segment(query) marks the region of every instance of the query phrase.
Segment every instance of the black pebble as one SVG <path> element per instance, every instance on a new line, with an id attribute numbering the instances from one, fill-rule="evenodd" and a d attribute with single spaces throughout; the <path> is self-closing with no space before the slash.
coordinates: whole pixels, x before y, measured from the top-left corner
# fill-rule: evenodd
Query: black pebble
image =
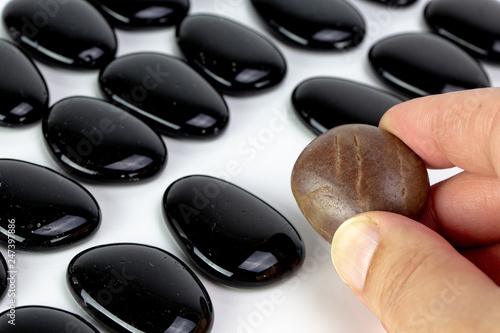
<path id="1" fill-rule="evenodd" d="M 103 66 L 113 59 L 117 50 L 117 41 L 114 31 L 98 10 L 87 2 L 82 0 L 37 1 L 29 0 L 11 0 L 3 9 L 3 20 L 6 30 L 12 39 L 24 50 L 32 56 L 49 64 L 72 69 L 96 69 Z"/>
<path id="2" fill-rule="evenodd" d="M 235 287 L 258 287 L 274 284 L 293 274 L 301 265 L 305 256 L 305 248 L 299 234 L 286 218 L 262 200 L 237 186 L 219 179 L 206 176 L 190 176 L 180 179 L 169 186 L 164 195 L 163 206 L 167 225 L 177 242 L 184 252 L 200 270 L 218 282 Z"/>
<path id="3" fill-rule="evenodd" d="M 296 87 L 292 95 L 292 102 L 295 112 L 308 128 L 312 130 L 315 134 L 319 135 L 334 127 L 352 123 L 360 123 L 378 126 L 380 120 L 384 113 L 391 107 L 404 101 L 404 100 L 392 94 L 370 86 L 345 79 L 330 77 L 315 77 L 302 82 Z"/>
<path id="4" fill-rule="evenodd" d="M 159 133 L 173 137 L 203 139 L 210 138 L 221 134 L 229 122 L 229 110 L 222 96 L 201 76 L 182 60 L 166 55 L 154 53 L 137 53 L 118 58 L 102 70 L 99 80 L 101 89 L 108 100 L 126 110 L 146 122 Z"/>
<path id="5" fill-rule="evenodd" d="M 49 150 L 56 161 L 65 171 L 76 177 L 90 182 L 105 183 L 116 183 L 133 182 L 149 179 L 159 173 L 165 166 L 167 159 L 167 151 L 165 145 L 160 136 L 144 123 L 132 115 L 117 107 L 104 101 L 87 97 L 71 97 L 58 102 L 52 106 L 48 115 L 42 122 L 43 131 Z"/>
<path id="6" fill-rule="evenodd" d="M 259 14 L 276 35 L 282 40 L 292 45 L 313 50 L 342 50 L 357 46 L 363 41 L 366 31 L 364 20 L 360 12 L 347 1 L 339 0 L 265 0 L 251 0 L 254 6 Z"/>
<path id="7" fill-rule="evenodd" d="M 79 304 L 94 318 L 113 332 L 181 333 L 210 332 L 214 318 L 211 300 L 205 288 L 189 267 L 168 252 L 149 246 L 137 244 L 110 244 L 87 249 L 73 258 L 68 267 L 67 281 L 71 292 Z"/>
<path id="8" fill-rule="evenodd" d="M 177 28 L 177 42 L 182 52 L 190 64 L 218 90 L 223 93 L 231 95 L 246 95 L 259 92 L 275 86 L 282 81 L 286 73 L 286 62 L 283 56 L 273 43 L 256 32 L 236 22 L 226 18 L 210 15 L 199 14 L 186 17 Z"/>
<path id="9" fill-rule="evenodd" d="M 428 3 L 425 9 L 424 16 L 428 24 L 436 33 L 460 46 L 475 56 L 485 59 L 500 62 L 500 2 L 492 0 L 436 0 Z"/>
<path id="10" fill-rule="evenodd" d="M 43 251 L 61 248 L 83 240 L 96 231 L 100 223 L 101 213 L 98 204 L 93 197 L 87 190 L 77 183 L 48 168 L 22 161 L 7 159 L 0 159 L 0 200 L 2 209 L 0 209 L 0 226 L 5 232 L 0 233 L 0 242 L 6 245 L 14 244 L 16 250 L 37 251 Z"/>
<path id="11" fill-rule="evenodd" d="M 391 86 L 401 91 L 411 97 L 418 97 L 455 91 L 486 87 L 490 86 L 490 82 L 486 73 L 477 60 L 473 58 L 459 47 L 445 39 L 430 33 L 406 33 L 388 37 L 374 44 L 369 53 L 369 60 L 378 77 Z"/>

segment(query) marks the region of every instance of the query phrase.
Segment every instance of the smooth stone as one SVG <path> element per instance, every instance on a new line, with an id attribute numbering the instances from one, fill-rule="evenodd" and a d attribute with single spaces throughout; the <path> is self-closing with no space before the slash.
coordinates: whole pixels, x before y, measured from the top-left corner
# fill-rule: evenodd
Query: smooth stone
<path id="1" fill-rule="evenodd" d="M 424 16 L 427 23 L 435 32 L 460 46 L 475 56 L 493 61 L 500 61 L 500 26 L 498 23 L 500 19 L 500 2 L 492 0 L 436 0 L 428 3 L 425 9 Z"/>
<path id="2" fill-rule="evenodd" d="M 0 98 L 2 101 L 0 108 L 0 126 L 20 126 L 30 124 L 40 120 L 48 111 L 49 95 L 47 86 L 41 74 L 32 61 L 21 51 L 15 46 L 6 40 L 0 39 L 0 75 Z"/>
<path id="3" fill-rule="evenodd" d="M 353 123 L 362 123 L 377 126 L 383 114 L 391 107 L 402 102 L 402 99 L 390 93 L 356 82 L 344 79 L 329 77 L 315 77 L 302 82 L 296 87 L 292 95 L 292 104 L 297 115 L 310 130 L 319 135 L 336 126 Z"/>
<path id="4" fill-rule="evenodd" d="M 96 231 L 100 223 L 101 213 L 98 204 L 92 195 L 81 185 L 48 168 L 19 160 L 0 159 L 0 199 L 3 207 L 0 211 L 0 242 L 6 245 L 14 244 L 16 250 L 35 251 L 44 251 L 58 249 L 82 241 Z"/>
<path id="5" fill-rule="evenodd" d="M 10 309 L 0 313 L 0 332 L 5 333 L 18 333 L 22 332 L 41 333 L 69 332 L 88 333 L 99 333 L 99 331 L 82 317 L 64 310 L 43 306 L 24 306 L 14 308 L 15 314 L 14 320 L 10 315 Z"/>
<path id="6" fill-rule="evenodd" d="M 418 0 L 372 0 L 370 1 L 379 3 L 392 7 L 401 7 L 410 5 L 415 3 Z"/>
<path id="7" fill-rule="evenodd" d="M 305 256 L 305 247 L 299 234 L 286 218 L 262 200 L 239 187 L 225 181 L 207 176 L 196 175 L 181 178 L 169 186 L 163 197 L 163 210 L 167 225 L 178 244 L 184 252 L 201 271 L 214 280 L 226 285 L 245 288 L 267 286 L 278 282 L 290 276 L 299 269 Z"/>
<path id="8" fill-rule="evenodd" d="M 119 1 L 113 0 L 87 0 L 92 4 L 110 21 L 113 26 L 123 29 L 137 29 L 159 27 L 174 25 L 180 22 L 188 13 L 190 6 L 189 0 L 123 0 Z"/>
<path id="9" fill-rule="evenodd" d="M 404 215 L 414 219 L 420 218 L 426 203 L 430 185 L 427 170 L 422 160 L 398 138 L 391 134 L 374 126 L 361 124 L 350 124 L 336 127 L 319 136 L 306 147 L 297 160 L 292 171 L 291 183 L 292 191 L 300 209 L 313 228 L 326 240 L 330 243 L 336 230 L 344 221 L 357 214 L 369 211 L 388 211 Z"/>
<path id="10" fill-rule="evenodd" d="M 286 75 L 287 67 L 285 59 L 279 50 L 268 40 L 256 32 L 236 22 L 226 18 L 210 15 L 198 14 L 186 17 L 177 28 L 177 42 L 182 52 L 190 64 L 194 68 L 218 90 L 223 93 L 231 95 L 242 95 L 256 93 L 278 85 Z"/>
<path id="11" fill-rule="evenodd" d="M 486 73 L 479 63 L 467 53 L 454 44 L 436 35 L 428 33 L 407 33 L 391 36 L 380 41 L 373 45 L 369 53 L 369 60 L 373 69 L 382 81 L 412 97 L 417 97 L 491 86 Z"/>
<path id="12" fill-rule="evenodd" d="M 70 291 L 79 304 L 96 320 L 113 332 L 183 333 L 200 332 L 198 333 L 210 332 L 214 319 L 213 308 L 209 295 L 201 282 L 187 265 L 171 254 L 158 248 L 137 244 L 108 244 L 88 249 L 80 253 L 72 259 L 68 267 L 67 280 Z"/>
<path id="13" fill-rule="evenodd" d="M 334 50 L 342 50 L 359 45 L 364 38 L 366 29 L 363 17 L 349 2 L 342 0 L 311 0 L 307 1 L 299 0 L 252 0 L 252 3 L 259 14 L 276 35 L 282 40 L 292 45 L 307 49 Z"/>
<path id="14" fill-rule="evenodd" d="M 104 101 L 87 97 L 71 97 L 60 101 L 51 107 L 48 116 L 43 119 L 42 126 L 44 137 L 50 152 L 61 168 L 73 176 L 89 182 L 114 183 L 134 182 L 149 179 L 157 175 L 165 166 L 167 159 L 167 151 L 164 143 L 157 133 L 139 119 L 117 107 Z"/>
<path id="15" fill-rule="evenodd" d="M 98 10 L 84 0 L 48 0 L 44 1 L 22 0 L 12 0 L 7 3 L 3 11 L 3 20 L 6 30 L 12 39 L 24 50 L 32 56 L 49 64 L 74 69 L 96 69 L 102 67 L 113 59 L 117 50 L 117 41 L 114 31 Z"/>
<path id="16" fill-rule="evenodd" d="M 7 289 L 7 276 L 8 268 L 6 260 L 0 252 L 0 298 L 3 296 Z"/>
<path id="17" fill-rule="evenodd" d="M 101 89 L 108 100 L 138 117 L 149 124 L 153 129 L 162 134 L 174 137 L 195 138 L 206 138 L 215 136 L 222 133 L 229 121 L 229 110 L 222 96 L 201 76 L 186 63 L 180 59 L 156 53 L 138 53 L 118 58 L 101 71 L 99 80 Z"/>

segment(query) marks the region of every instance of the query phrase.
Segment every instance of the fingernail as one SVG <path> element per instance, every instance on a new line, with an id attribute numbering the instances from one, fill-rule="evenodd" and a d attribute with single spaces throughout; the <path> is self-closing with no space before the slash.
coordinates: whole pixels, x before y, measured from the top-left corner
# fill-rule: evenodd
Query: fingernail
<path id="1" fill-rule="evenodd" d="M 343 280 L 352 288 L 358 290 L 362 290 L 364 285 L 369 265 L 374 252 L 377 247 L 379 239 L 379 232 L 378 225 L 372 220 L 365 216 L 361 215 L 352 218 L 343 223 L 336 232 L 332 241 L 332 260 L 335 268 Z"/>

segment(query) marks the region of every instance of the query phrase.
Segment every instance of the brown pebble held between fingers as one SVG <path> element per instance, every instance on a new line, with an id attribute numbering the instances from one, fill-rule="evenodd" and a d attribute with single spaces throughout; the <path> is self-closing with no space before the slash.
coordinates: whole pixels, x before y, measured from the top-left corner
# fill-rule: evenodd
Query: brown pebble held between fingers
<path id="1" fill-rule="evenodd" d="M 301 211 L 314 229 L 326 240 L 330 243 L 337 228 L 347 219 L 362 212 L 378 210 L 398 213 L 417 220 L 422 213 L 427 199 L 430 185 L 427 171 L 423 161 L 400 140 L 388 132 L 371 125 L 350 124 L 336 127 L 328 131 L 311 142 L 300 155 L 293 169 L 291 180 L 292 191 Z"/>

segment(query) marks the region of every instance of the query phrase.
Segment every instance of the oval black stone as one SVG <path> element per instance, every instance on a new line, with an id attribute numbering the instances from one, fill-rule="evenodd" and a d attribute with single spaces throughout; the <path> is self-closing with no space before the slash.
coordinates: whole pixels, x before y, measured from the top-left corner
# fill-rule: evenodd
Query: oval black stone
<path id="1" fill-rule="evenodd" d="M 361 123 L 377 126 L 382 116 L 388 109 L 404 101 L 400 98 L 387 92 L 359 83 L 344 79 L 329 77 L 317 77 L 305 81 L 299 84 L 295 89 L 292 95 L 292 103 L 296 113 L 308 128 L 312 130 L 315 134 L 319 135 L 336 126 L 353 123 Z"/>
<path id="2" fill-rule="evenodd" d="M 179 47 L 190 64 L 218 90 L 226 94 L 240 95 L 258 92 L 277 85 L 282 81 L 286 73 L 286 62 L 282 54 L 271 42 L 252 30 L 226 18 L 216 16 L 199 14 L 186 17 L 177 28 L 177 39 Z"/>
<path id="3" fill-rule="evenodd" d="M 5 333 L 18 333 L 22 332 L 43 333 L 68 332 L 89 333 L 99 333 L 99 331 L 84 319 L 78 315 L 56 308 L 41 306 L 24 306 L 13 309 L 15 312 L 15 317 L 9 316 L 10 309 L 5 311 L 0 314 L 0 332 Z"/>
<path id="4" fill-rule="evenodd" d="M 429 2 L 425 9 L 425 18 L 427 23 L 435 32 L 462 47 L 474 55 L 489 60 L 496 61 L 500 61 L 500 2 L 492 0 L 479 0 L 475 1 L 465 0 L 439 0 Z"/>
<path id="5" fill-rule="evenodd" d="M 50 64 L 75 69 L 95 69 L 101 67 L 113 59 L 117 50 L 117 41 L 113 30 L 98 10 L 85 1 L 61 0 L 34 1 L 29 0 L 12 0 L 5 5 L 3 13 L 3 19 L 6 30 L 13 40 L 24 50 L 34 57 Z"/>
<path id="6" fill-rule="evenodd" d="M 229 119 L 229 111 L 223 97 L 201 76 L 182 60 L 165 55 L 152 53 L 139 53 L 117 58 L 102 70 L 99 81 L 101 89 L 108 100 L 130 112 L 147 123 L 159 133 L 174 137 L 201 138 L 212 137 L 221 133 L 225 129 Z"/>
<path id="7" fill-rule="evenodd" d="M 3 296 L 7 289 L 7 277 L 8 267 L 6 262 L 5 259 L 1 253 L 0 254 L 0 298 Z"/>
<path id="8" fill-rule="evenodd" d="M 133 29 L 159 27 L 174 25 L 181 21 L 188 13 L 190 5 L 189 0 L 123 0 L 119 1 L 113 0 L 87 0 L 92 4 L 110 21 L 113 26 L 123 29 Z"/>
<path id="9" fill-rule="evenodd" d="M 418 0 L 372 0 L 370 1 L 376 2 L 392 7 L 401 7 L 410 5 L 416 2 Z"/>
<path id="10" fill-rule="evenodd" d="M 140 244 L 109 244 L 88 249 L 77 255 L 69 264 L 67 276 L 68 284 L 73 295 L 80 305 L 95 319 L 114 332 L 182 333 L 201 332 L 209 332 L 213 324 L 213 310 L 210 298 L 205 288 L 188 266 L 169 253 L 160 249 Z"/>
<path id="11" fill-rule="evenodd" d="M 75 182 L 48 168 L 22 161 L 6 159 L 0 159 L 0 201 L 3 207 L 0 211 L 0 242 L 7 245 L 14 244 L 16 249 L 30 251 L 40 251 L 56 249 L 81 241 L 96 231 L 100 223 L 101 215 L 99 207 L 92 195 L 84 188 Z"/>
<path id="12" fill-rule="evenodd" d="M 48 148 L 57 163 L 67 172 L 74 176 L 90 182 L 112 182 L 117 183 L 137 181 L 148 179 L 158 174 L 166 164 L 167 158 L 167 153 L 165 145 L 161 138 L 147 125 L 132 115 L 113 105 L 97 99 L 86 97 L 71 97 L 60 101 L 51 107 L 48 116 L 43 119 L 42 127 Z"/>
<path id="13" fill-rule="evenodd" d="M 436 35 L 428 33 L 408 33 L 388 37 L 374 44 L 369 53 L 369 60 L 377 75 L 386 83 L 413 97 L 417 97 L 448 92 L 485 87 L 490 86 L 489 78 L 484 70 L 476 60 L 456 45 Z"/>
<path id="14" fill-rule="evenodd" d="M 2 101 L 0 108 L 0 125 L 5 126 L 19 126 L 33 123 L 41 119 L 48 111 L 49 95 L 47 86 L 41 74 L 32 61 L 14 45 L 0 38 L 0 98 Z"/>
<path id="15" fill-rule="evenodd" d="M 360 45 L 365 35 L 365 25 L 362 15 L 349 3 L 342 0 L 311 0 L 307 1 L 299 0 L 252 0 L 253 5 L 264 20 L 272 29 L 278 37 L 289 44 L 309 49 L 341 50 Z"/>
<path id="16" fill-rule="evenodd" d="M 180 179 L 169 186 L 164 195 L 163 202 L 164 213 L 169 229 L 184 252 L 200 270 L 216 281 L 234 287 L 258 287 L 273 284 L 293 274 L 300 266 L 305 255 L 305 248 L 299 234 L 285 217 L 263 201 L 250 193 L 232 184 L 219 179 L 206 176 L 189 176 Z"/>

